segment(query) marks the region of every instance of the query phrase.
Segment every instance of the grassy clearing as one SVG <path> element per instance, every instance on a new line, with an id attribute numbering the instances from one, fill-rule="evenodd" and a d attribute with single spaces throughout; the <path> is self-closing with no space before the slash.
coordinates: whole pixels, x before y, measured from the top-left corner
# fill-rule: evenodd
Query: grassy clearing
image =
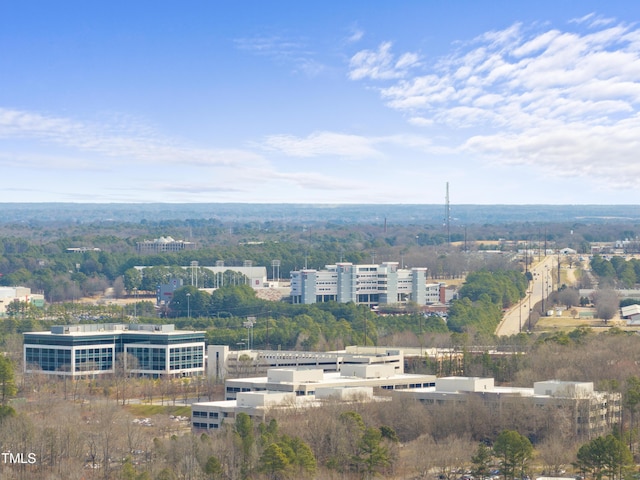
<path id="1" fill-rule="evenodd" d="M 596 332 L 605 332 L 609 330 L 613 327 L 626 331 L 640 333 L 640 327 L 636 326 L 627 326 L 626 321 L 621 319 L 617 316 L 605 324 L 600 318 L 587 318 L 589 317 L 577 318 L 571 316 L 568 312 L 564 312 L 562 316 L 541 317 L 538 321 L 535 327 L 535 331 L 539 333 L 543 332 L 562 331 L 570 331 L 576 328 L 583 327 L 587 327 L 591 328 Z M 595 314 L 594 309 L 590 308 L 575 308 L 579 312 L 593 311 L 594 316 Z"/>
<path id="2" fill-rule="evenodd" d="M 126 407 L 129 412 L 138 417 L 150 417 L 154 415 L 164 414 L 164 415 L 187 416 L 191 416 L 191 408 L 187 406 L 148 405 L 142 404 L 136 404 L 134 405 L 129 405 Z"/>

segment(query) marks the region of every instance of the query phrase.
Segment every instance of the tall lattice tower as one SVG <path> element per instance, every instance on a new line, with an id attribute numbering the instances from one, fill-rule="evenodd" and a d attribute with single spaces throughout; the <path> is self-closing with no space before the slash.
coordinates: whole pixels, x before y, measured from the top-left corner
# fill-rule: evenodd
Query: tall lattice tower
<path id="1" fill-rule="evenodd" d="M 446 182 L 446 189 L 445 206 L 445 210 L 444 225 L 446 229 L 447 237 L 447 242 L 449 246 L 451 242 L 450 229 L 450 220 L 451 218 L 450 213 L 449 190 L 449 182 Z"/>

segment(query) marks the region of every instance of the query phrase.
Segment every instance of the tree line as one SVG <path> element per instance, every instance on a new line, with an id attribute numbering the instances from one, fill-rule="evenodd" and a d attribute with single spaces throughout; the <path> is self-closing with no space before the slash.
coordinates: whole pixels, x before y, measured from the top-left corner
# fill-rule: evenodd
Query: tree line
<path id="1" fill-rule="evenodd" d="M 620 256 L 614 256 L 609 259 L 606 259 L 600 255 L 594 255 L 590 262 L 590 268 L 599 278 L 600 284 L 605 287 L 628 288 L 632 288 L 637 284 L 640 277 L 640 260 L 636 258 L 627 259 Z"/>
<path id="2" fill-rule="evenodd" d="M 459 277 L 484 267 L 489 263 L 505 262 L 494 255 L 490 258 L 479 252 L 480 247 L 472 242 L 452 243 L 462 238 L 460 232 L 453 232 L 451 242 L 443 245 L 441 232 L 431 225 L 397 225 L 388 231 L 379 226 L 363 225 L 350 226 L 322 223 L 235 222 L 229 226 L 217 221 L 164 220 L 155 222 L 128 223 L 124 222 L 98 222 L 89 225 L 73 224 L 0 224 L 0 285 L 23 285 L 44 293 L 48 302 L 60 302 L 98 293 L 109 287 L 129 294 L 133 290 L 154 291 L 159 281 L 157 273 L 149 269 L 139 280 L 132 268 L 136 266 L 165 267 L 177 278 L 187 278 L 189 273 L 174 267 L 189 266 L 192 260 L 211 267 L 221 260 L 227 265 L 242 265 L 246 260 L 269 268 L 273 260 L 280 260 L 279 277 L 288 278 L 289 272 L 305 267 L 320 269 L 340 261 L 358 263 L 397 261 L 404 266 L 427 267 L 429 275 L 434 279 Z M 141 254 L 136 251 L 137 242 L 166 235 L 191 240 L 198 246 L 195 250 L 154 254 Z M 530 225 L 516 229 L 502 225 L 476 225 L 468 228 L 474 239 L 531 237 Z M 203 286 L 213 287 L 216 280 L 205 270 L 200 269 L 199 274 Z M 546 238 L 550 241 L 559 239 L 550 228 Z M 72 247 L 88 249 L 84 251 L 66 251 Z"/>

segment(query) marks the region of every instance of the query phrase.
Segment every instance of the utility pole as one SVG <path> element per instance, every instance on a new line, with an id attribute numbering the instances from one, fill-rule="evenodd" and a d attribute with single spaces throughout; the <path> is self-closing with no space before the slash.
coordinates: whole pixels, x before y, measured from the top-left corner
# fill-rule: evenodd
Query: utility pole
<path id="1" fill-rule="evenodd" d="M 522 309 L 524 305 L 523 306 L 523 301 L 521 301 L 518 308 L 519 310 L 519 333 L 523 332 L 522 331 Z"/>
<path id="2" fill-rule="evenodd" d="M 545 295 L 544 286 L 545 288 L 544 280 L 545 280 L 543 275 L 541 271 L 540 275 L 541 279 L 541 289 L 542 307 L 542 311 L 543 317 L 545 314 Z"/>

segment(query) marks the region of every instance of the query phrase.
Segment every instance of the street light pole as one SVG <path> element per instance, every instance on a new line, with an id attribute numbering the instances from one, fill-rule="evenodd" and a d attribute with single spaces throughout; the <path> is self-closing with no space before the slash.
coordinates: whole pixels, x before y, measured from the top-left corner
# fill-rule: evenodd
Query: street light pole
<path id="1" fill-rule="evenodd" d="M 544 317 L 545 313 L 545 301 L 544 282 L 544 277 L 542 273 L 540 274 L 541 280 L 541 287 L 542 307 L 542 314 Z"/>
<path id="2" fill-rule="evenodd" d="M 243 326 L 248 329 L 247 330 L 247 338 L 248 350 L 251 350 L 253 346 L 253 327 L 256 321 L 256 317 L 252 316 L 248 317 L 247 316 L 247 321 L 243 322 Z"/>
<path id="3" fill-rule="evenodd" d="M 521 302 L 518 308 L 519 308 L 519 333 L 523 332 L 522 331 L 522 313 L 523 301 L 521 301 Z"/>
<path id="4" fill-rule="evenodd" d="M 532 331 L 531 330 L 531 316 L 532 312 L 531 305 L 531 296 L 533 292 L 533 288 L 531 291 L 527 292 L 529 295 L 529 302 L 528 321 L 528 332 Z"/>
<path id="5" fill-rule="evenodd" d="M 186 294 L 187 299 L 188 313 L 188 318 L 190 321 L 190 298 L 191 294 L 189 293 Z"/>
<path id="6" fill-rule="evenodd" d="M 133 289 L 134 295 L 134 318 L 137 322 L 137 298 L 138 300 L 137 288 L 134 287 Z"/>

